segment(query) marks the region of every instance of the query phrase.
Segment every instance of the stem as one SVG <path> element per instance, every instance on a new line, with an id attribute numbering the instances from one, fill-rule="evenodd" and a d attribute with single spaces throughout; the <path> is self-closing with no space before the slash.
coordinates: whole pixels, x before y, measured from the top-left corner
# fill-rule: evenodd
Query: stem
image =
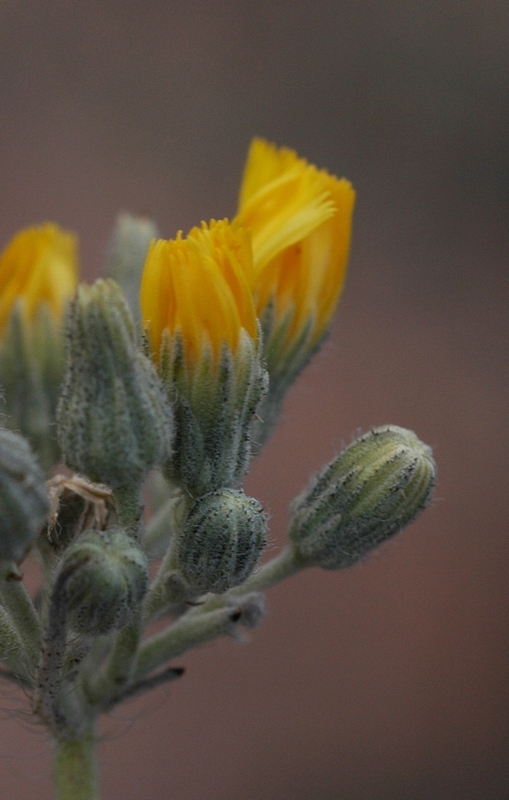
<path id="1" fill-rule="evenodd" d="M 265 590 L 302 570 L 304 565 L 300 564 L 291 545 L 289 545 L 283 550 L 273 559 L 262 566 L 259 570 L 255 571 L 243 585 L 230 590 L 228 596 L 242 595 L 249 592 Z"/>
<path id="2" fill-rule="evenodd" d="M 93 728 L 81 737 L 70 740 L 55 740 L 54 769 L 53 774 L 55 783 L 57 800 L 100 800 L 97 770 L 96 743 L 96 737 Z"/>
<path id="3" fill-rule="evenodd" d="M 180 575 L 178 568 L 178 550 L 180 534 L 189 509 L 190 501 L 186 495 L 181 494 L 164 505 L 161 510 L 164 514 L 167 525 L 171 526 L 171 537 L 170 542 L 144 603 L 144 619 L 146 623 L 154 619 L 170 605 L 189 599 L 186 585 Z"/>
<path id="4" fill-rule="evenodd" d="M 151 558 L 157 559 L 163 556 L 173 531 L 174 523 L 175 505 L 181 501 L 179 496 L 173 496 L 168 498 L 152 517 L 147 524 L 143 543 L 145 551 L 149 554 Z"/>
<path id="5" fill-rule="evenodd" d="M 229 634 L 234 631 L 234 623 L 238 612 L 233 608 L 221 608 L 197 616 L 191 619 L 186 616 L 180 619 L 168 628 L 148 639 L 140 649 L 136 666 L 135 680 L 139 681 L 162 664 L 192 648 L 199 646 L 220 636 Z"/>
<path id="6" fill-rule="evenodd" d="M 107 707 L 111 698 L 119 694 L 124 686 L 129 683 L 133 673 L 136 656 L 143 631 L 140 612 L 138 611 L 129 625 L 125 628 L 117 632 L 114 645 L 108 660 L 103 668 L 95 678 L 90 680 L 85 690 L 89 702 L 95 705 L 103 705 Z"/>
<path id="7" fill-rule="evenodd" d="M 119 487 L 113 490 L 113 496 L 115 501 L 118 521 L 119 525 L 127 530 L 133 537 L 136 541 L 140 541 L 140 522 L 143 510 L 140 495 L 139 487 L 126 487 Z"/>
<path id="8" fill-rule="evenodd" d="M 300 563 L 291 545 L 284 548 L 275 558 L 263 565 L 260 569 L 253 573 L 245 583 L 230 590 L 222 595 L 209 595 L 207 600 L 202 604 L 191 610 L 186 614 L 186 618 L 191 618 L 195 616 L 224 606 L 226 602 L 253 592 L 263 591 L 301 571 L 306 566 Z"/>
<path id="9" fill-rule="evenodd" d="M 26 662 L 26 670 L 30 678 L 34 676 L 40 656 L 43 632 L 39 618 L 31 599 L 22 581 L 22 575 L 14 562 L 2 561 L 0 565 L 0 598 L 8 612 L 11 620 L 23 646 Z"/>
<path id="10" fill-rule="evenodd" d="M 66 587 L 67 575 L 60 575 L 55 584 L 50 606 L 47 629 L 37 676 L 38 687 L 34 700 L 34 711 L 40 714 L 47 724 L 55 731 L 59 729 L 64 730 L 67 722 L 66 718 L 60 703 L 60 693 L 63 677 L 63 670 L 67 636 L 66 615 Z"/>
<path id="11" fill-rule="evenodd" d="M 222 595 L 212 595 L 202 604 L 190 610 L 170 626 L 147 640 L 140 647 L 134 676 L 134 680 L 141 680 L 155 668 L 190 649 L 205 643 L 223 635 L 233 635 L 237 615 L 242 606 L 243 598 L 247 598 L 251 594 L 267 588 L 291 576 L 303 568 L 294 552 L 293 547 L 289 546 L 250 577 L 247 582 Z M 235 607 L 235 599 L 239 598 L 239 607 Z"/>

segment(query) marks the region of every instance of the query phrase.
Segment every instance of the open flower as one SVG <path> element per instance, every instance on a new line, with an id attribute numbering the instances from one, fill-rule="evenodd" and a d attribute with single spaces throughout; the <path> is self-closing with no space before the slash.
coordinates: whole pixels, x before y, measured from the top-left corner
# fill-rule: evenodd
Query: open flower
<path id="1" fill-rule="evenodd" d="M 255 341 L 258 336 L 255 310 L 246 276 L 252 269 L 250 237 L 240 226 L 233 227 L 224 220 L 193 228 L 185 240 L 180 231 L 175 240 L 153 240 L 149 249 L 142 278 L 140 300 L 143 319 L 148 328 L 154 354 L 160 355 L 165 332 L 171 337 L 180 336 L 188 366 L 196 365 L 203 357 L 218 359 L 224 344 L 235 353 L 243 330 Z"/>
<path id="2" fill-rule="evenodd" d="M 244 476 L 250 456 L 250 425 L 258 403 L 265 389 L 266 376 L 261 366 L 259 332 L 253 300 L 247 277 L 252 271 L 250 236 L 241 226 L 221 220 L 193 229 L 185 239 L 180 232 L 174 241 L 153 241 L 149 249 L 142 277 L 140 299 L 143 324 L 147 330 L 153 356 L 175 411 L 176 435 L 174 454 L 165 471 L 169 478 L 183 484 L 195 496 L 226 486 L 236 486 Z"/>
<path id="3" fill-rule="evenodd" d="M 249 150 L 242 183 L 236 222 L 251 230 L 254 266 L 248 277 L 264 333 L 264 349 L 271 381 L 268 402 L 272 408 L 265 407 L 265 416 L 275 417 L 284 392 L 316 350 L 328 331 L 345 277 L 350 241 L 351 225 L 355 194 L 351 184 L 345 179 L 340 180 L 309 164 L 290 149 L 278 148 L 261 139 L 254 139 Z M 270 428 L 273 421 L 266 418 Z"/>
<path id="4" fill-rule="evenodd" d="M 30 441 L 42 464 L 47 467 L 54 465 L 60 456 L 54 433 L 55 414 L 65 361 L 62 320 L 67 305 L 76 290 L 78 275 L 77 243 L 74 235 L 49 223 L 23 230 L 14 237 L 0 256 L 0 383 L 5 399 L 6 422 L 12 428 L 23 433 Z"/>
<path id="5" fill-rule="evenodd" d="M 45 306 L 53 318 L 60 321 L 67 302 L 74 294 L 77 284 L 77 248 L 76 237 L 71 233 L 62 230 L 52 223 L 47 223 L 40 226 L 28 228 L 20 232 L 14 237 L 0 256 L 0 333 L 4 333 L 15 305 L 20 302 L 20 309 L 25 320 L 32 322 L 41 308 Z"/>

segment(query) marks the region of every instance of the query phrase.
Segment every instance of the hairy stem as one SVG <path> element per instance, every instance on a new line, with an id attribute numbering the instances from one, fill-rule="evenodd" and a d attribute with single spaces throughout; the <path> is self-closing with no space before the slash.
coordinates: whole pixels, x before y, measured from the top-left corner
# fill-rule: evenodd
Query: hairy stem
<path id="1" fill-rule="evenodd" d="M 119 487 L 113 490 L 113 496 L 115 501 L 118 520 L 119 524 L 127 530 L 137 542 L 140 540 L 140 522 L 143 510 L 140 495 L 139 487 Z"/>
<path id="2" fill-rule="evenodd" d="M 25 656 L 25 667 L 27 676 L 33 679 L 36 670 L 40 655 L 43 633 L 40 621 L 31 599 L 22 581 L 22 575 L 14 562 L 1 561 L 0 566 L 0 598 L 7 612 L 22 645 Z"/>
<path id="3" fill-rule="evenodd" d="M 137 612 L 129 625 L 117 632 L 113 649 L 105 665 L 98 674 L 89 680 L 85 690 L 89 701 L 92 705 L 109 706 L 111 698 L 117 696 L 129 682 L 132 676 L 137 652 L 143 631 L 140 612 Z"/>
<path id="4" fill-rule="evenodd" d="M 221 636 L 233 633 L 235 618 L 239 614 L 234 608 L 220 609 L 196 616 L 191 621 L 186 615 L 165 630 L 153 636 L 144 643 L 140 649 L 136 666 L 135 679 L 139 681 L 155 669 L 171 659 L 191 649 Z"/>
<path id="5" fill-rule="evenodd" d="M 69 740 L 55 740 L 54 759 L 54 767 L 53 774 L 55 783 L 57 800 L 100 800 L 98 783 L 96 745 L 96 737 L 92 727 L 84 736 Z"/>

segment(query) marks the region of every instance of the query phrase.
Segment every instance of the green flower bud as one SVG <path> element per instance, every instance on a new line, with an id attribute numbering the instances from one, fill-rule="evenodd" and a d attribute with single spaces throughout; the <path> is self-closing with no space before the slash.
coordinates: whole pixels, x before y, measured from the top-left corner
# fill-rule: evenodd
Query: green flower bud
<path id="1" fill-rule="evenodd" d="M 137 346 L 134 323 L 121 290 L 112 280 L 98 280 L 92 287 L 81 285 L 68 317 L 67 332 L 68 361 L 63 389 L 58 409 L 58 435 L 65 459 L 69 467 L 113 488 L 139 486 L 152 466 L 166 461 L 170 454 L 171 432 L 171 410 L 152 363 Z"/>
<path id="2" fill-rule="evenodd" d="M 302 494 L 293 501 L 291 509 L 292 515 L 289 534 L 297 555 L 308 566 L 318 566 L 328 569 L 349 567 L 405 527 L 426 505 L 431 495 L 436 479 L 436 468 L 431 449 L 420 441 L 413 432 L 396 426 L 385 426 L 371 431 L 358 439 L 345 449 L 316 476 Z"/>
<path id="3" fill-rule="evenodd" d="M 35 460 L 28 444 L 22 437 L 7 430 L 0 428 L 0 560 L 12 560 L 18 563 L 22 561 L 31 543 L 43 527 L 49 513 L 50 505 L 43 474 Z"/>
<path id="4" fill-rule="evenodd" d="M 161 374 L 175 413 L 175 445 L 173 455 L 164 466 L 164 474 L 169 480 L 182 485 L 194 498 L 223 487 L 239 486 L 246 474 L 251 456 L 251 432 L 256 410 L 267 389 L 268 376 L 261 364 L 261 348 L 243 330 L 239 337 L 239 343 L 235 355 L 226 344 L 222 347 L 218 365 L 214 363 L 210 350 L 204 348 L 199 369 L 191 370 L 185 363 L 183 342 L 179 332 L 173 337 L 164 337 Z"/>
<path id="5" fill-rule="evenodd" d="M 114 527 L 105 531 L 91 530 L 84 533 L 64 554 L 55 583 L 58 599 L 65 607 L 68 625 L 74 632 L 86 635 L 97 635 L 106 634 L 126 626 L 139 608 L 148 588 L 148 569 L 146 557 L 134 540 L 122 528 Z"/>
<path id="6" fill-rule="evenodd" d="M 134 318 L 138 321 L 140 317 L 139 302 L 139 293 L 142 270 L 151 240 L 158 237 L 157 227 L 153 221 L 146 217 L 140 217 L 124 213 L 118 216 L 114 230 L 105 270 L 107 276 L 118 282 L 122 288 Z"/>
<path id="7" fill-rule="evenodd" d="M 199 593 L 211 592 L 219 594 L 245 582 L 253 570 L 266 544 L 267 521 L 261 505 L 256 499 L 248 498 L 241 490 L 225 489 L 205 495 L 194 504 L 186 520 L 179 543 L 178 560 L 183 575 L 193 590 Z"/>

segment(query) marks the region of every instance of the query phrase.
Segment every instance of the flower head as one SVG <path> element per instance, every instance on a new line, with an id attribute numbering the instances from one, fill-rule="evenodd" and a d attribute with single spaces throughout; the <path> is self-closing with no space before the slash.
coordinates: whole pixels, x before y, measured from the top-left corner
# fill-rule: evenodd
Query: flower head
<path id="1" fill-rule="evenodd" d="M 46 305 L 53 317 L 60 321 L 66 304 L 75 292 L 78 277 L 76 237 L 71 233 L 62 230 L 52 223 L 47 223 L 39 226 L 28 228 L 20 232 L 14 237 L 0 256 L 0 334 L 5 330 L 15 304 L 21 300 L 21 310 L 24 318 L 29 321 L 33 320 L 42 305 Z"/>
<path id="2" fill-rule="evenodd" d="M 153 241 L 148 253 L 141 282 L 141 303 L 142 319 L 148 331 L 154 359 L 175 412 L 175 445 L 172 457 L 164 467 L 167 478 L 181 484 L 195 497 L 223 487 L 237 486 L 244 477 L 251 454 L 250 434 L 253 417 L 266 388 L 267 376 L 262 366 L 258 326 L 253 300 L 247 277 L 252 271 L 250 236 L 242 227 L 223 220 L 193 229 L 185 240 L 180 233 L 173 241 Z"/>
<path id="3" fill-rule="evenodd" d="M 148 330 L 155 358 L 159 357 L 165 330 L 170 337 L 178 334 L 181 338 L 188 366 L 198 363 L 204 351 L 211 351 L 216 362 L 225 343 L 235 354 L 242 329 L 253 339 L 257 338 L 257 324 L 254 306 L 246 276 L 252 271 L 250 240 L 248 233 L 239 226 L 232 226 L 225 219 L 192 229 L 185 240 L 180 232 L 176 239 L 153 241 L 149 249 L 142 278 L 140 299 L 143 319 Z"/>
<path id="4" fill-rule="evenodd" d="M 0 380 L 5 402 L 6 424 L 14 430 L 19 431 L 28 438 L 42 465 L 49 468 L 59 461 L 60 454 L 54 434 L 55 413 L 65 361 L 62 319 L 66 307 L 76 289 L 78 277 L 76 236 L 52 224 L 48 223 L 23 230 L 14 237 L 0 256 Z"/>
<path id="5" fill-rule="evenodd" d="M 270 428 L 284 393 L 322 341 L 328 330 L 344 280 L 350 243 L 351 222 L 355 196 L 352 186 L 347 180 L 336 178 L 310 164 L 290 149 L 278 148 L 261 139 L 254 139 L 249 151 L 240 192 L 237 222 L 251 231 L 253 252 L 253 268 L 248 277 L 264 333 L 265 356 L 271 381 L 268 403 L 272 404 L 272 409 L 266 408 L 264 413 Z"/>

